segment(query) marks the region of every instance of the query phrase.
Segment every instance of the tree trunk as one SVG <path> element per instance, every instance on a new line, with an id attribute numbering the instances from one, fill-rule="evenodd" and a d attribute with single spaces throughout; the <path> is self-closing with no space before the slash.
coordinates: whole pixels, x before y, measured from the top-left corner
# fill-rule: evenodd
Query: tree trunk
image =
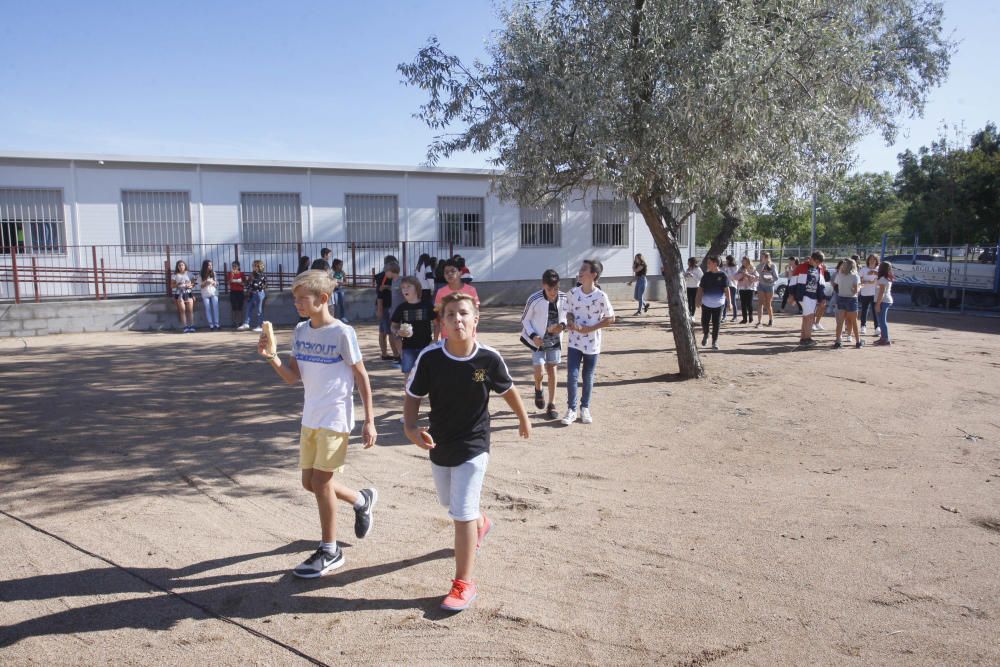
<path id="1" fill-rule="evenodd" d="M 735 232 L 742 223 L 742 218 L 738 211 L 728 210 L 722 210 L 723 222 L 719 231 L 712 241 L 706 255 L 721 255 L 729 245 Z M 704 259 L 702 263 L 704 266 Z"/>
<path id="2" fill-rule="evenodd" d="M 649 199 L 636 197 L 634 200 L 640 210 L 657 246 L 663 267 L 670 324 L 675 344 L 680 376 L 687 378 L 699 378 L 705 375 L 692 329 L 687 308 L 685 283 L 683 278 L 684 262 L 678 246 L 676 234 L 668 230 L 655 204 Z"/>

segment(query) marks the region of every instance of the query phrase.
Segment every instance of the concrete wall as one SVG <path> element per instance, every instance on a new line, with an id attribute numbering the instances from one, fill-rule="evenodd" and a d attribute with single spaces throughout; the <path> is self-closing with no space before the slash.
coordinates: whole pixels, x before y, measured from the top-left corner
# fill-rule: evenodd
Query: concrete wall
<path id="1" fill-rule="evenodd" d="M 147 331 L 175 331 L 180 329 L 173 299 L 161 296 L 156 298 L 69 301 L 45 303 L 0 304 L 0 337 L 27 337 L 50 334 L 124 330 Z M 522 306 L 530 294 L 540 288 L 539 281 L 526 280 L 483 283 L 475 282 L 487 318 L 490 306 Z M 346 289 L 347 318 L 352 322 L 374 322 L 374 289 Z M 264 312 L 265 318 L 278 324 L 293 324 L 298 320 L 289 292 L 273 292 L 269 294 Z M 627 278 L 606 278 L 601 281 L 602 286 L 616 304 L 622 308 L 622 315 L 632 311 L 632 287 L 626 285 Z M 663 278 L 650 276 L 646 296 L 653 301 L 664 297 Z M 220 296 L 220 322 L 229 326 L 231 319 L 228 297 Z M 203 305 L 198 299 L 195 304 L 196 326 L 206 327 Z M 573 281 L 564 281 L 563 288 L 567 290 L 573 286 Z"/>

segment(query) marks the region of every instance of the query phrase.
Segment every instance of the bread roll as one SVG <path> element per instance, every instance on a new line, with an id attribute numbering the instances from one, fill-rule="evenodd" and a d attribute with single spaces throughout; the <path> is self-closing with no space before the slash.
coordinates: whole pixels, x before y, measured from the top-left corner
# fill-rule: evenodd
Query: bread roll
<path id="1" fill-rule="evenodd" d="M 269 356 L 274 356 L 277 352 L 277 344 L 272 325 L 270 321 L 264 321 L 262 324 L 263 335 L 265 336 L 267 341 L 266 346 L 266 351 Z"/>

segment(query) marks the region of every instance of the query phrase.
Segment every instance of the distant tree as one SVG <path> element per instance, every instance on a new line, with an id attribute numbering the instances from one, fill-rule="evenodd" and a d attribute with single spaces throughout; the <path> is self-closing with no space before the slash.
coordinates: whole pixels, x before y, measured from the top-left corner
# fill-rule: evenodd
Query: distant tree
<path id="1" fill-rule="evenodd" d="M 892 233 L 898 231 L 900 204 L 894 188 L 894 177 L 888 172 L 881 173 L 864 173 L 856 174 L 844 180 L 837 189 L 836 195 L 835 214 L 840 224 L 841 240 L 846 240 L 855 245 L 876 243 L 884 233 Z"/>
<path id="2" fill-rule="evenodd" d="M 948 65 L 948 45 L 941 36 L 939 3 L 914 0 L 766 0 L 722 2 L 711 0 L 525 0 L 502 12 L 503 25 L 491 47 L 489 62 L 466 64 L 443 51 L 434 39 L 400 70 L 408 82 L 429 92 L 418 116 L 442 132 L 427 150 L 430 163 L 462 150 L 494 152 L 500 196 L 533 206 L 581 189 L 604 187 L 631 200 L 643 216 L 661 256 L 680 375 L 693 378 L 705 374 L 686 312 L 682 257 L 678 244 L 682 223 L 707 199 L 718 198 L 723 215 L 722 231 L 731 237 L 745 208 L 780 183 L 790 187 L 814 180 L 825 164 L 835 162 L 861 134 L 874 126 L 891 135 L 895 114 L 920 106 L 927 89 L 943 77 Z"/>
<path id="3" fill-rule="evenodd" d="M 909 150 L 899 155 L 900 170 L 895 181 L 899 197 L 909 204 L 902 225 L 904 233 L 918 235 L 923 242 L 935 244 L 969 243 L 974 244 L 996 243 L 1000 235 L 1000 146 L 995 125 L 991 123 L 972 137 L 967 148 L 946 137 L 939 138 L 928 147 L 922 147 L 915 153 Z"/>

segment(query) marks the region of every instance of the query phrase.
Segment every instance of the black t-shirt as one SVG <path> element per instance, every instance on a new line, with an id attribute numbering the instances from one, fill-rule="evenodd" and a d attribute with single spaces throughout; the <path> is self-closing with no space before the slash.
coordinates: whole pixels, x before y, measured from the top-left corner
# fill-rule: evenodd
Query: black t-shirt
<path id="1" fill-rule="evenodd" d="M 503 394 L 514 386 L 505 363 L 500 354 L 492 348 L 477 343 L 472 355 L 466 358 L 456 358 L 445 351 L 443 342 L 426 348 L 420 355 L 407 381 L 406 392 L 413 397 L 430 396 L 430 433 L 437 446 L 430 451 L 430 459 L 434 464 L 450 467 L 457 466 L 489 450 L 490 444 L 490 420 L 488 405 L 490 391 Z"/>
<path id="2" fill-rule="evenodd" d="M 556 302 L 548 301 L 548 309 L 546 331 L 543 336 L 543 343 L 542 348 L 545 350 L 561 348 L 560 341 L 560 333 L 549 333 L 548 329 L 559 323 L 558 312 L 558 307 Z"/>
<path id="3" fill-rule="evenodd" d="M 415 303 L 405 302 L 399 305 L 391 317 L 391 321 L 398 324 L 409 323 L 413 328 L 413 335 L 402 339 L 402 345 L 404 349 L 422 349 L 431 343 L 432 335 L 432 321 L 437 317 L 433 306 L 423 301 Z"/>
<path id="4" fill-rule="evenodd" d="M 380 300 L 387 312 L 391 306 L 391 300 L 392 294 L 391 285 L 392 281 L 385 278 L 385 272 L 380 272 L 375 275 L 376 295 L 376 303 Z"/>

